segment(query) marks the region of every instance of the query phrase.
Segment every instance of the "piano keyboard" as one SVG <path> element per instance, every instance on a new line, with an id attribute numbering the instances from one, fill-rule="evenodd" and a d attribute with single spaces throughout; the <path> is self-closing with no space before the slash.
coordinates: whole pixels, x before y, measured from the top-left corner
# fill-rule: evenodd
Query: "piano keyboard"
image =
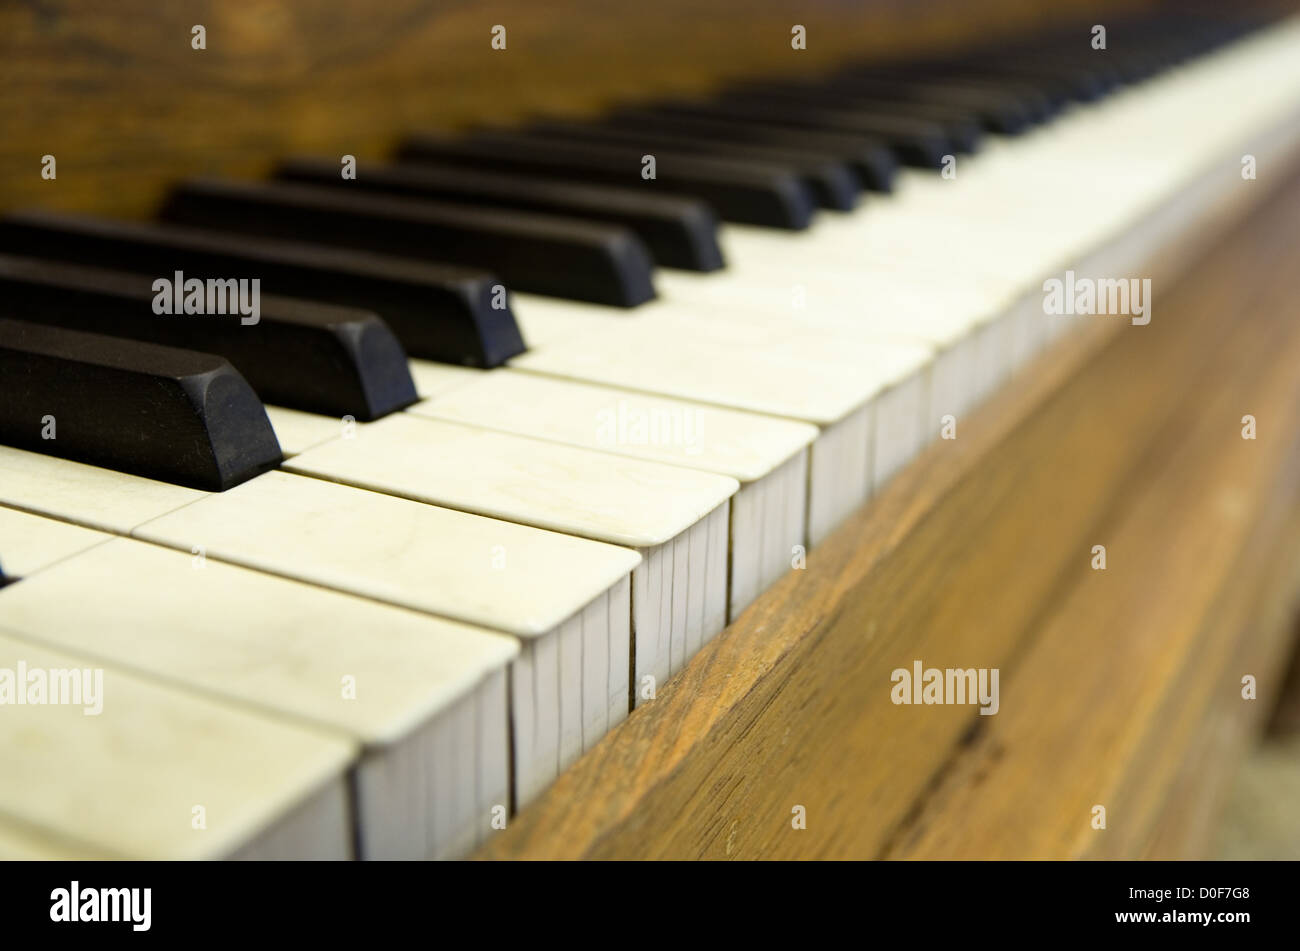
<path id="1" fill-rule="evenodd" d="M 154 222 L 120 222 L 28 210 L 0 220 L 0 755 L 0 857 L 331 858 L 459 857 L 472 851 L 635 709 L 873 493 L 1048 346 L 1066 346 L 1082 320 L 1044 313 L 1045 279 L 1140 278 L 1143 263 L 1241 188 L 1246 154 L 1266 177 L 1300 144 L 1300 24 L 1186 20 L 1132 23 L 1094 52 L 1086 31 L 928 63 L 849 69 L 825 81 L 742 82 L 707 101 L 639 104 L 587 122 L 545 120 L 516 129 L 411 137 L 391 165 L 362 165 L 346 180 L 332 159 L 286 158 L 268 182 L 179 182 Z M 185 313 L 186 281 L 257 279 L 265 286 L 257 315 Z M 1094 319 L 1159 321 L 1158 292 L 1144 314 Z"/>

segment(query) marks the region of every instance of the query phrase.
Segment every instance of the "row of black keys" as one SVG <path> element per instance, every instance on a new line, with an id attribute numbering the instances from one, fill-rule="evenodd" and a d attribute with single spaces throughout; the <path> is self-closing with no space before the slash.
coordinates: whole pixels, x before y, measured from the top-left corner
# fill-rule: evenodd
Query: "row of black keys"
<path id="1" fill-rule="evenodd" d="M 416 400 L 405 355 L 479 367 L 499 366 L 524 348 L 503 287 L 629 308 L 652 298 L 654 265 L 710 271 L 724 267 L 715 232 L 721 219 L 795 230 L 807 227 L 815 208 L 850 209 L 862 188 L 888 190 L 898 162 L 934 167 L 944 155 L 975 150 L 985 132 L 1015 135 L 1047 120 L 1071 102 L 1090 101 L 1234 38 L 1254 23 L 1146 20 L 1112 32 L 1106 52 L 1091 50 L 1087 28 L 1017 46 L 921 64 L 856 69 L 820 82 L 743 83 L 704 103 L 667 103 L 618 111 L 592 123 L 540 122 L 516 131 L 412 139 L 400 150 L 401 165 L 361 168 L 353 181 L 332 161 L 287 161 L 270 184 L 190 182 L 173 189 L 156 225 L 27 213 L 0 220 L 0 319 L 0 332 L 0 441 L 214 490 L 228 487 L 279 463 L 281 454 L 260 402 L 370 421 Z M 253 327 L 234 318 L 155 315 L 153 280 L 177 272 L 188 278 L 258 278 L 268 291 Z M 657 159 L 655 181 L 642 180 L 642 155 Z M 58 420 L 58 436 L 48 439 L 46 417 Z"/>

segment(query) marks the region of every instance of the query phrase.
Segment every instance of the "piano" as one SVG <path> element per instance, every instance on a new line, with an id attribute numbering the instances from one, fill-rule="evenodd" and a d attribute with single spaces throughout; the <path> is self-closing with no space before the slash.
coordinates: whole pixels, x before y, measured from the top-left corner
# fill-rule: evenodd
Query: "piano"
<path id="1" fill-rule="evenodd" d="M 1297 585 L 1300 330 L 1293 326 L 1300 199 L 1300 21 L 1266 5 L 1084 9 L 944 32 L 941 6 L 870 41 L 862 14 L 831 4 L 806 25 L 764 9 L 730 35 L 735 54 L 707 76 L 638 38 L 638 14 L 606 18 L 572 41 L 521 9 L 519 18 L 424 13 L 408 35 L 342 1 L 313 13 L 216 3 L 208 25 L 168 11 L 129 37 L 71 4 L 3 12 L 24 81 L 59 72 L 48 93 L 9 90 L 18 117 L 0 227 L 0 857 L 206 859 L 1057 857 L 1197 855 L 1230 765 L 1243 752 L 1284 667 Z M 76 81 L 108 66 L 40 58 L 90 36 L 111 52 L 162 44 L 121 76 L 121 101 Z M 459 51 L 420 75 L 421 41 Z M 718 40 L 705 24 L 684 51 Z"/>

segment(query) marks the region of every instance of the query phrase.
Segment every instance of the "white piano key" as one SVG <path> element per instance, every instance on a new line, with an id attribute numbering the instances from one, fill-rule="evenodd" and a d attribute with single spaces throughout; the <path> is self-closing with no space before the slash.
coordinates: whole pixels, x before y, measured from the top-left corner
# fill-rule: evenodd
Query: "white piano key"
<path id="1" fill-rule="evenodd" d="M 0 816 L 0 861 L 55 861 L 78 860 L 105 860 L 119 857 L 94 846 L 71 840 L 58 829 L 44 829 Z"/>
<path id="2" fill-rule="evenodd" d="M 605 735 L 609 728 L 608 698 L 610 691 L 610 646 L 608 642 L 608 604 L 606 600 L 590 604 L 578 618 L 581 636 L 579 669 L 583 685 L 581 693 L 581 750 L 589 749 Z"/>
<path id="3" fill-rule="evenodd" d="M 641 558 L 628 549 L 287 472 L 274 471 L 137 527 L 134 536 L 185 551 L 201 546 L 206 556 L 415 610 L 496 629 L 523 638 L 542 636 L 556 629 L 633 570 Z"/>
<path id="4" fill-rule="evenodd" d="M 626 702 L 629 618 L 610 624 L 607 592 L 625 580 L 642 559 L 632 550 L 299 475 L 274 471 L 138 528 L 136 536 L 184 550 L 200 545 L 209 556 L 413 609 L 495 628 L 526 640 L 570 638 L 576 625 L 585 639 L 565 656 L 575 664 L 557 671 L 556 693 L 541 699 L 521 696 L 511 710 L 516 733 L 563 728 L 563 755 L 550 758 L 540 783 L 599 739 L 590 724 L 578 721 L 576 750 L 571 744 L 575 723 L 572 708 L 599 710 L 605 724 L 611 680 Z M 535 772 L 525 747 L 516 745 L 515 774 L 526 778 Z M 622 638 L 622 663 L 616 668 L 608 664 L 613 638 Z M 538 712 L 538 705 L 559 704 L 558 710 Z"/>
<path id="5" fill-rule="evenodd" d="M 0 599 L 0 669 L 102 670 L 102 711 L 88 716 L 79 704 L 6 704 L 0 710 L 0 744 L 5 750 L 5 767 L 0 773 L 0 854 L 8 857 L 67 857 L 173 859 L 244 857 L 346 858 L 351 856 L 351 826 L 346 807 L 345 772 L 356 754 L 355 743 L 343 737 L 143 677 L 122 666 L 104 662 L 98 654 L 54 650 L 12 632 L 16 619 L 7 608 L 14 594 L 52 575 L 55 569 L 6 589 Z M 89 640 L 110 610 L 85 587 L 73 599 L 92 604 L 101 616 L 87 620 Z"/>
<path id="6" fill-rule="evenodd" d="M 477 426 L 726 475 L 746 484 L 766 476 L 812 442 L 817 432 L 814 426 L 758 414 L 729 410 L 710 405 L 569 380 L 555 379 L 504 369 L 477 372 L 475 379 L 434 399 L 422 401 L 407 409 L 410 413 Z"/>
<path id="7" fill-rule="evenodd" d="M 582 617 L 570 618 L 561 628 L 557 643 L 560 691 L 560 726 L 558 768 L 562 771 L 578 757 L 583 748 L 583 714 L 582 691 L 565 689 L 568 684 L 584 685 L 583 674 L 583 658 Z"/>
<path id="8" fill-rule="evenodd" d="M 742 320 L 798 328 L 821 338 L 820 361 L 838 361 L 849 350 L 866 345 L 924 347 L 931 351 L 929 383 L 934 400 L 954 414 L 963 413 L 980 396 L 975 334 L 985 326 L 995 324 L 1009 297 L 1003 289 L 991 296 L 967 282 L 963 286 L 945 287 L 952 275 L 942 271 L 907 281 L 890 268 L 869 274 L 863 264 L 844 262 L 839 268 L 827 266 L 814 251 L 828 240 L 814 233 L 800 242 L 801 256 L 781 251 L 781 239 L 767 232 L 752 237 L 763 249 L 758 264 L 712 283 L 704 275 L 674 274 L 662 278 L 664 307 L 710 319 Z M 1000 382 L 1010 364 L 1003 359 L 990 369 L 993 383 Z M 799 287 L 799 299 L 792 298 L 790 287 Z M 843 242 L 831 239 L 836 248 Z"/>
<path id="9" fill-rule="evenodd" d="M 0 505 L 0 566 L 11 579 L 25 577 L 66 558 L 111 539 L 112 535 L 53 519 L 6 507 Z"/>
<path id="10" fill-rule="evenodd" d="M 281 447 L 282 453 L 287 457 L 298 454 L 312 447 L 336 438 L 340 438 L 353 427 L 362 424 L 344 419 L 275 406 L 267 406 L 266 411 Z"/>
<path id="11" fill-rule="evenodd" d="M 476 760 L 476 800 L 480 807 L 485 804 L 490 808 L 485 812 L 480 812 L 478 834 L 478 842 L 485 842 L 493 833 L 505 827 L 496 820 L 504 822 L 510 813 L 512 800 L 510 784 L 511 766 L 510 757 L 478 756 Z M 512 673 L 508 670 L 489 674 L 477 694 L 478 701 L 475 713 L 475 749 L 484 749 L 489 743 L 496 743 L 499 736 L 511 736 L 509 679 Z M 464 768 L 463 761 L 457 768 Z"/>
<path id="12" fill-rule="evenodd" d="M 190 555 L 127 539 L 116 539 L 75 556 L 0 591 L 0 626 L 31 640 L 154 676 L 350 737 L 366 749 L 353 777 L 362 857 L 421 857 L 438 853 L 441 845 L 428 813 L 433 803 L 416 799 L 394 777 L 428 769 L 437 724 L 459 700 L 480 690 L 489 674 L 503 669 L 519 650 L 516 641 L 489 632 L 209 560 L 196 562 Z M 485 739 L 476 755 L 506 759 L 506 736 Z M 453 817 L 454 827 L 476 827 L 490 803 L 479 803 L 472 814 Z"/>
<path id="13" fill-rule="evenodd" d="M 426 400 L 442 396 L 468 384 L 476 382 L 482 375 L 490 371 L 439 363 L 421 359 L 409 359 L 408 363 L 413 381 L 420 399 Z"/>
<path id="14" fill-rule="evenodd" d="M 48 515 L 106 532 L 126 534 L 143 522 L 208 496 L 206 492 L 0 445 L 0 504 Z"/>
<path id="15" fill-rule="evenodd" d="M 376 491 L 635 548 L 646 560 L 632 571 L 633 585 L 645 585 L 645 575 L 662 575 L 662 559 L 671 556 L 676 538 L 690 532 L 708 533 L 711 518 L 727 519 L 727 502 L 740 485 L 729 477 L 577 448 L 403 414 L 370 424 L 352 440 L 329 442 L 289 461 L 287 469 Z M 673 592 L 669 587 L 657 609 L 644 599 L 632 598 L 632 627 L 637 645 L 635 679 L 652 676 L 659 685 L 675 671 L 671 650 L 673 636 L 684 638 L 685 611 L 674 607 L 674 601 L 689 602 L 690 590 Z M 704 574 L 706 617 L 715 626 L 701 635 L 710 638 L 726 624 L 726 545 L 712 551 Z"/>
<path id="16" fill-rule="evenodd" d="M 926 392 L 924 377 L 915 377 L 885 391 L 877 400 L 874 438 L 872 453 L 872 485 L 878 489 L 920 452 L 923 447 L 938 433 L 939 423 L 930 404 L 930 394 Z"/>
<path id="17" fill-rule="evenodd" d="M 525 325 L 548 320 L 558 307 L 607 317 L 597 330 L 532 350 L 510 362 L 517 369 L 632 389 L 824 425 L 837 422 L 861 408 L 880 391 L 922 370 L 930 357 L 930 348 L 917 344 L 856 340 L 826 327 L 720 317 L 705 319 L 681 306 L 648 304 L 630 314 L 590 304 L 547 302 L 517 294 L 519 316 Z"/>
<path id="18" fill-rule="evenodd" d="M 632 640 L 631 576 L 612 588 L 606 596 L 608 625 L 611 631 L 608 641 L 610 649 L 608 657 L 609 673 L 607 680 L 607 725 L 610 730 L 627 718 L 632 686 L 620 672 L 631 670 Z M 706 618 L 706 625 L 711 622 L 719 632 L 725 624 L 725 617 Z M 708 519 L 711 526 L 720 520 L 716 513 Z M 703 593 L 694 589 L 691 596 L 703 599 Z M 725 519 L 721 519 L 725 531 Z"/>
<path id="19" fill-rule="evenodd" d="M 824 427 L 810 450 L 808 540 L 814 544 L 870 495 L 872 484 L 869 457 L 873 435 L 874 400 L 891 387 L 927 373 L 934 349 L 918 343 L 860 340 L 828 328 L 769 321 L 742 321 L 719 317 L 695 320 L 680 309 L 645 307 L 638 316 L 611 319 L 603 329 L 529 352 L 511 362 L 515 368 L 547 375 L 625 387 L 668 396 L 801 420 Z M 527 333 L 534 300 L 516 295 L 516 312 Z M 593 305 L 569 304 L 570 308 L 600 311 Z"/>
<path id="20" fill-rule="evenodd" d="M 493 628 L 521 638 L 557 637 L 565 624 L 588 613 L 587 637 L 629 638 L 628 621 L 610 626 L 604 594 L 625 579 L 641 559 L 636 551 L 325 481 L 276 471 L 265 474 L 224 493 L 214 494 L 134 529 L 136 537 L 192 553 L 431 614 Z M 564 678 L 558 699 L 606 711 L 610 678 L 627 698 L 627 643 L 622 644 L 622 665 L 611 669 L 594 652 L 577 678 Z M 588 696 L 583 690 L 598 675 L 600 688 Z M 584 730 L 582 749 L 599 739 Z M 523 773 L 529 765 L 520 761 L 514 768 Z M 130 486 L 130 476 L 113 484 Z M 28 503 L 46 504 L 29 495 Z"/>
<path id="21" fill-rule="evenodd" d="M 808 506 L 807 529 L 809 546 L 817 546 L 851 512 L 867 498 L 871 487 L 872 456 L 875 440 L 875 416 L 870 405 L 824 429 L 812 447 L 808 483 Z"/>
<path id="22" fill-rule="evenodd" d="M 737 481 L 728 477 L 631 459 L 401 413 L 368 425 L 353 439 L 327 443 L 286 462 L 287 470 L 498 518 L 635 548 L 646 548 L 666 543 L 728 499 L 738 488 Z"/>
<path id="23" fill-rule="evenodd" d="M 560 661 L 559 636 L 526 641 L 522 647 L 520 660 L 513 673 L 518 678 L 527 678 L 527 683 L 514 697 L 517 751 L 522 738 L 523 752 L 516 755 L 515 791 L 518 807 L 524 806 L 548 786 L 559 775 L 562 722 L 560 688 Z M 531 713 L 523 704 L 530 697 L 532 701 Z"/>
<path id="24" fill-rule="evenodd" d="M 756 594 L 774 583 L 789 567 L 790 548 L 805 543 L 805 492 L 807 456 L 803 451 L 819 434 L 813 425 L 703 404 L 502 369 L 480 372 L 478 379 L 438 398 L 419 403 L 407 410 L 412 414 L 451 421 L 730 476 L 742 484 L 731 505 L 732 534 L 736 539 L 756 537 L 765 523 L 769 548 L 767 555 L 745 552 L 731 564 L 732 585 L 731 616 L 740 612 Z M 763 509 L 742 501 L 756 495 L 783 500 L 787 507 L 780 517 L 781 532 L 776 531 L 774 519 L 763 522 Z M 688 636 L 685 657 L 689 657 L 703 640 L 703 606 L 701 602 Z M 788 467 L 800 470 L 798 492 L 782 494 Z M 675 658 L 670 666 L 676 670 L 683 662 Z M 770 548 L 785 552 L 778 557 L 771 556 Z"/>

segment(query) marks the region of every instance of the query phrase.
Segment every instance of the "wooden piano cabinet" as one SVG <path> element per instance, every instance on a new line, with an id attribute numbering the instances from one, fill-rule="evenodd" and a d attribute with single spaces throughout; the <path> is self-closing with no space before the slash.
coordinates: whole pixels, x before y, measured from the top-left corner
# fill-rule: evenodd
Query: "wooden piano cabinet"
<path id="1" fill-rule="evenodd" d="M 794 5 L 774 0 L 562 0 L 507 0 L 490 3 L 454 0 L 208 0 L 164 4 L 153 0 L 43 0 L 0 5 L 0 211 L 26 205 L 121 215 L 147 215 L 168 185 L 187 175 L 264 175 L 272 161 L 293 153 L 353 154 L 362 162 L 386 156 L 404 134 L 423 129 L 505 123 L 540 113 L 583 115 L 611 102 L 704 90 L 730 75 L 816 73 L 856 55 L 882 59 L 1029 31 L 1044 24 L 1103 14 L 1116 17 L 1152 4 L 1130 0 L 906 0 L 860 0 Z M 793 23 L 807 27 L 807 49 L 794 51 L 789 40 Z M 55 156 L 57 179 L 41 178 L 44 155 Z M 506 49 L 492 49 L 494 26 L 505 26 Z M 192 27 L 204 26 L 205 49 L 192 48 Z"/>
<path id="2" fill-rule="evenodd" d="M 1218 798 L 1280 686 L 1300 577 L 1300 275 L 1300 176 L 1273 170 L 1280 188 L 1243 192 L 1218 210 L 1219 227 L 1199 229 L 1153 262 L 1154 320 L 1145 328 L 1096 317 L 1078 338 L 1023 372 L 947 440 L 941 440 L 702 651 L 684 670 L 519 816 L 480 854 L 492 858 L 1048 858 L 1189 857 L 1202 854 Z M 895 705 L 890 672 L 923 666 L 999 669 L 1001 709 L 987 717 L 970 705 Z M 1242 699 L 1246 676 L 1255 678 L 1257 699 Z M 1255 418 L 1256 439 L 1242 438 L 1246 415 Z M 1096 544 L 1106 548 L 1106 569 L 1094 569 Z"/>

